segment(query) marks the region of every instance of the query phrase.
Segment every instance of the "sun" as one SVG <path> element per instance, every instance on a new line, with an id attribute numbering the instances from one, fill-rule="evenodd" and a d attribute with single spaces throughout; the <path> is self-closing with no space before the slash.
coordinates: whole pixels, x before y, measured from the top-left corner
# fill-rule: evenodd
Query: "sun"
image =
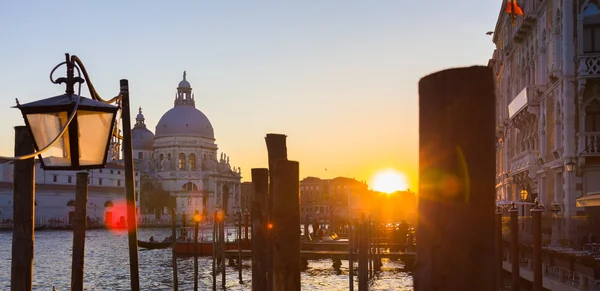
<path id="1" fill-rule="evenodd" d="M 390 193 L 407 190 L 409 187 L 405 175 L 392 169 L 388 169 L 376 173 L 371 180 L 371 186 L 373 190 L 381 192 Z"/>

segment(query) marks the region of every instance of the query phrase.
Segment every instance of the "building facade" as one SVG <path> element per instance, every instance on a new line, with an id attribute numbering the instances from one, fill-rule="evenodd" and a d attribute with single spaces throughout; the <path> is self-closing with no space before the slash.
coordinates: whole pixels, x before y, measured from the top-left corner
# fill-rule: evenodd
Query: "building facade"
<path id="1" fill-rule="evenodd" d="M 241 170 L 230 165 L 229 157 L 223 153 L 219 154 L 212 125 L 206 115 L 196 108 L 195 96 L 184 72 L 183 79 L 178 85 L 174 100 L 174 106 L 163 115 L 157 124 L 154 133 L 145 127 L 145 119 L 140 108 L 132 133 L 133 139 L 134 162 L 141 175 L 142 188 L 149 196 L 151 192 L 166 194 L 162 196 L 158 195 L 153 199 L 160 201 L 151 206 L 142 202 L 143 213 L 153 213 L 158 220 L 163 215 L 169 214 L 167 208 L 175 207 L 179 219 L 183 218 L 191 219 L 193 214 L 197 212 L 210 219 L 215 209 L 222 209 L 227 216 L 241 210 Z"/>
<path id="2" fill-rule="evenodd" d="M 359 181 L 351 178 L 341 177 L 330 179 L 322 179 L 315 177 L 307 177 L 300 181 L 300 212 L 302 222 L 308 221 L 313 222 L 329 223 L 332 220 L 341 223 L 347 221 L 349 217 L 356 219 L 361 212 L 369 213 L 370 209 L 370 198 L 372 193 L 365 182 Z"/>
<path id="3" fill-rule="evenodd" d="M 526 0 L 518 2 L 526 15 L 517 19 L 513 27 L 509 15 L 501 8 L 493 36 L 496 48 L 488 65 L 493 68 L 496 84 L 496 130 L 497 134 L 496 151 L 496 193 L 498 202 L 522 201 L 522 192 L 526 201 L 533 202 L 536 198 L 548 208 L 559 206 L 561 215 L 568 218 L 582 214 L 585 209 L 577 206 L 578 198 L 600 192 L 600 149 L 597 144 L 600 133 L 600 12 L 597 1 L 560 0 Z"/>
<path id="4" fill-rule="evenodd" d="M 40 162 L 36 158 L 35 179 L 35 220 L 37 226 L 50 224 L 57 227 L 71 225 L 74 213 L 76 184 L 76 171 L 46 171 L 41 168 Z M 126 217 L 125 181 L 125 175 L 122 163 L 115 161 L 109 161 L 104 169 L 89 170 L 88 186 L 87 213 L 91 223 L 98 225 L 115 225 Z M 0 165 L 0 222 L 9 225 L 13 216 L 13 177 L 14 162 L 10 160 L 1 160 Z M 140 172 L 134 172 L 136 190 L 140 183 Z M 137 196 L 139 205 L 139 195 Z"/>

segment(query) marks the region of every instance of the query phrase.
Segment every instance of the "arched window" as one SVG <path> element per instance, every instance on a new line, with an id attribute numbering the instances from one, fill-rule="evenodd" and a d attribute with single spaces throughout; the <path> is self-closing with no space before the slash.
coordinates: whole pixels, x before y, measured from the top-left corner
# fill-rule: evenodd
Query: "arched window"
<path id="1" fill-rule="evenodd" d="M 585 112 L 585 131 L 588 132 L 596 132 L 600 131 L 600 103 L 597 99 L 595 100 L 594 100 L 586 107 Z"/>
<path id="2" fill-rule="evenodd" d="M 191 182 L 188 182 L 182 186 L 181 189 L 183 191 L 198 191 L 198 189 L 197 185 Z"/>
<path id="3" fill-rule="evenodd" d="M 141 159 L 139 160 L 143 159 L 143 152 L 139 152 L 138 155 L 138 159 Z"/>
<path id="4" fill-rule="evenodd" d="M 190 169 L 192 170 L 196 170 L 196 157 L 194 153 L 191 153 L 189 156 L 189 161 Z"/>
<path id="5" fill-rule="evenodd" d="M 178 164 L 180 166 L 178 166 L 180 170 L 185 169 L 186 163 L 186 157 L 184 153 L 180 153 L 179 155 Z"/>
<path id="6" fill-rule="evenodd" d="M 162 154 L 159 155 L 159 160 L 162 161 L 164 159 L 164 155 Z"/>
<path id="7" fill-rule="evenodd" d="M 76 206 L 75 205 L 75 201 L 74 200 L 70 200 L 67 202 L 67 206 L 72 207 Z"/>
<path id="8" fill-rule="evenodd" d="M 583 21 L 583 53 L 591 53 L 600 52 L 600 10 L 596 4 L 590 3 L 585 9 L 583 13 L 584 18 Z"/>
<path id="9" fill-rule="evenodd" d="M 104 203 L 104 207 L 113 207 L 113 205 L 112 201 L 109 200 Z"/>

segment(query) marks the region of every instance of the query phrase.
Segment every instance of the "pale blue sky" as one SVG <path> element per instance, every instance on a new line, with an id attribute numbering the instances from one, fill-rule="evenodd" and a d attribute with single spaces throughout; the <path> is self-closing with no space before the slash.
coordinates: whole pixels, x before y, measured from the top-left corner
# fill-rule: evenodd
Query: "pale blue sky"
<path id="1" fill-rule="evenodd" d="M 461 0 L 395 1 L 14 1 L 0 1 L 0 102 L 0 115 L 4 116 L 0 134 L 6 137 L 0 147 L 0 155 L 13 155 L 13 125 L 23 124 L 18 109 L 10 109 L 16 97 L 25 102 L 61 94 L 65 89 L 47 81 L 52 66 L 62 61 L 66 52 L 78 55 L 84 62 L 98 91 L 103 98 L 113 97 L 118 91 L 119 79 L 126 78 L 130 81 L 132 108 L 143 106 L 147 124 L 152 131 L 163 113 L 172 106 L 176 87 L 185 69 L 194 90 L 197 106 L 212 121 L 219 147 L 230 155 L 232 164 L 242 167 L 246 181 L 251 167 L 266 167 L 265 133 L 271 132 L 288 134 L 289 158 L 301 161 L 301 176 L 347 176 L 368 180 L 373 170 L 390 166 L 406 173 L 412 185 L 416 179 L 418 140 L 418 99 L 417 84 L 420 77 L 438 70 L 456 66 L 485 65 L 495 48 L 486 32 L 494 29 L 501 1 Z"/>

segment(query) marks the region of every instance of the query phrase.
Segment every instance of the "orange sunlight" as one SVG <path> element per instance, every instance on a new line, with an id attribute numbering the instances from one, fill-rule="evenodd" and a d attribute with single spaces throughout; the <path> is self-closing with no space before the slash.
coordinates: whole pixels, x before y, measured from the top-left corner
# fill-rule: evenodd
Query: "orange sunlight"
<path id="1" fill-rule="evenodd" d="M 405 174 L 399 172 L 392 169 L 387 169 L 376 173 L 371 180 L 371 186 L 373 190 L 390 194 L 396 191 L 403 191 L 408 189 L 409 187 Z"/>

